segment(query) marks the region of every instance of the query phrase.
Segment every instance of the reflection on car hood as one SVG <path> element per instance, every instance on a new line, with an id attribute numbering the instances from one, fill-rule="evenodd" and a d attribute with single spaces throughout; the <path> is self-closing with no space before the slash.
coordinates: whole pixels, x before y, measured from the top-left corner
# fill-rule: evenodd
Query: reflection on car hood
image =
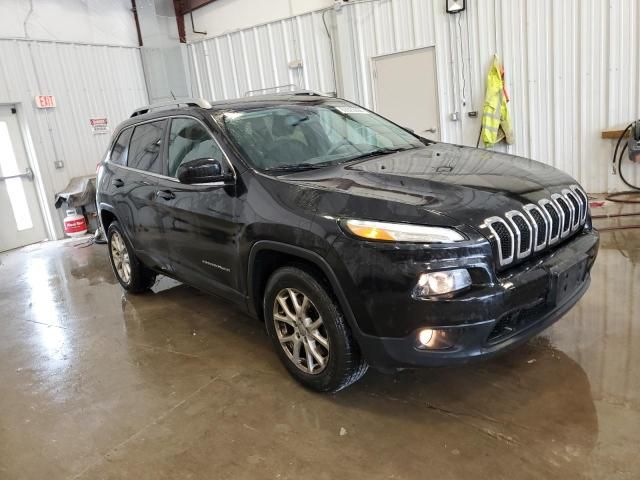
<path id="1" fill-rule="evenodd" d="M 389 219 L 399 221 L 421 221 L 412 211 L 429 212 L 437 216 L 448 217 L 469 225 L 480 225 L 486 217 L 520 207 L 524 204 L 547 198 L 553 193 L 575 182 L 571 177 L 554 168 L 535 161 L 507 154 L 467 147 L 438 143 L 426 147 L 373 158 L 358 162 L 288 175 L 285 180 L 316 189 L 348 195 L 349 199 L 320 198 L 318 213 L 332 215 L 366 216 L 370 218 Z M 433 215 L 428 215 L 422 221 L 433 223 Z"/>

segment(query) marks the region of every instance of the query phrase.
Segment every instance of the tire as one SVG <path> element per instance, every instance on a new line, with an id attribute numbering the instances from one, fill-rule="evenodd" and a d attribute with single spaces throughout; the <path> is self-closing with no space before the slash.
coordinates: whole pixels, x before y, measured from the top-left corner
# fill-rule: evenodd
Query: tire
<path id="1" fill-rule="evenodd" d="M 131 293 L 140 293 L 148 291 L 155 284 L 156 274 L 154 272 L 143 265 L 136 256 L 131 245 L 117 221 L 113 221 L 109 226 L 107 233 L 107 241 L 110 261 L 114 273 L 121 286 L 127 291 Z"/>
<path id="2" fill-rule="evenodd" d="M 347 387 L 358 380 L 366 373 L 368 366 L 363 358 L 339 307 L 326 288 L 311 275 L 297 267 L 289 266 L 278 269 L 272 274 L 265 289 L 263 306 L 267 331 L 282 362 L 292 376 L 304 386 L 318 392 L 336 392 Z M 288 311 L 283 308 L 286 304 Z"/>

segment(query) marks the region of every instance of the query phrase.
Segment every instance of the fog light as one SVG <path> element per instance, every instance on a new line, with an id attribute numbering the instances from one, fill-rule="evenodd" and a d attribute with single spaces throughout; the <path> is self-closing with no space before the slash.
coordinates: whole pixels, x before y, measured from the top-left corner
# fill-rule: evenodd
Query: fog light
<path id="1" fill-rule="evenodd" d="M 471 285 L 471 277 L 466 269 L 451 270 L 425 273 L 420 275 L 415 291 L 415 295 L 421 297 L 447 294 L 464 289 Z"/>
<path id="2" fill-rule="evenodd" d="M 425 329 L 420 330 L 418 337 L 420 344 L 425 347 L 428 347 L 434 335 L 434 330 L 432 329 L 427 328 Z"/>
<path id="3" fill-rule="evenodd" d="M 423 328 L 417 332 L 417 338 L 416 347 L 422 350 L 443 350 L 450 349 L 454 347 L 462 329 Z"/>

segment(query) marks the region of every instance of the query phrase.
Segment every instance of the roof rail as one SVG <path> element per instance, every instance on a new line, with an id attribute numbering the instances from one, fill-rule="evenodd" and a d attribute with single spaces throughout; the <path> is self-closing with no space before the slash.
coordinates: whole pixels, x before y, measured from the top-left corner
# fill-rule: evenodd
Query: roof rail
<path id="1" fill-rule="evenodd" d="M 274 90 L 278 94 L 280 89 L 288 89 L 285 93 L 292 93 L 290 92 L 300 89 L 296 84 L 290 83 L 292 84 L 286 84 L 269 87 L 259 89 L 249 90 L 244 93 L 244 96 L 247 97 L 257 93 L 266 94 L 264 93 Z"/>
<path id="2" fill-rule="evenodd" d="M 165 109 L 168 107 L 178 107 L 183 106 L 207 108 L 211 108 L 211 104 L 206 100 L 199 98 L 189 98 L 185 99 L 175 100 L 170 101 L 157 103 L 138 108 L 130 115 L 130 118 L 144 114 L 157 109 Z"/>
<path id="3" fill-rule="evenodd" d="M 256 94 L 281 95 L 315 95 L 324 96 L 323 94 L 310 90 L 302 89 L 295 84 L 284 84 L 286 85 L 281 85 L 270 87 L 246 91 L 244 94 L 244 97 L 248 97 L 252 96 Z M 289 90 L 282 91 L 279 89 L 287 89 Z M 269 92 L 273 91 L 273 93 Z"/>

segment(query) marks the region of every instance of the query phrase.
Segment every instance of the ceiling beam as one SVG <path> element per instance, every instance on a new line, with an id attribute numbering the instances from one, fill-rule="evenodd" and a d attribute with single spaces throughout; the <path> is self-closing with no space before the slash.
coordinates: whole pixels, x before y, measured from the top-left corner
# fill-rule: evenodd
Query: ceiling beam
<path id="1" fill-rule="evenodd" d="M 175 0 L 174 3 L 179 5 L 176 8 L 176 14 L 180 13 L 180 14 L 184 15 L 215 1 L 216 0 Z M 177 8 L 181 9 L 179 12 Z"/>

